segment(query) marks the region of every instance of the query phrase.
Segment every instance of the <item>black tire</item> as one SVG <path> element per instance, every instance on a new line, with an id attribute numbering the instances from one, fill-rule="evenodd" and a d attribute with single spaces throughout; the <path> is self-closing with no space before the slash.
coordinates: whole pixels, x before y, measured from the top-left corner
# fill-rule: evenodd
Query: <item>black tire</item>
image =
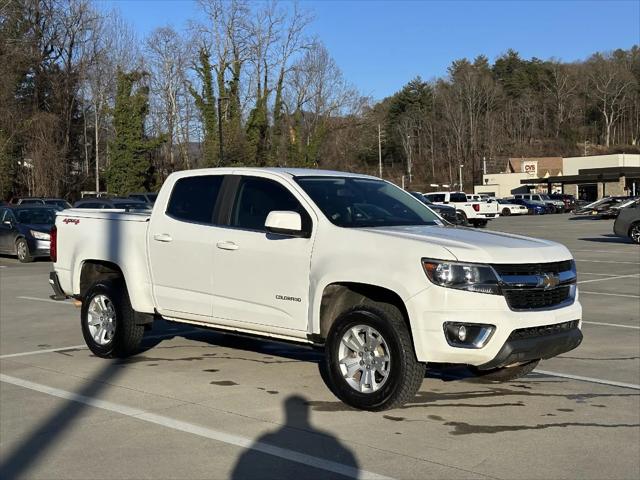
<path id="1" fill-rule="evenodd" d="M 488 222 L 487 220 L 472 220 L 471 222 L 475 228 L 483 228 L 487 226 Z"/>
<path id="2" fill-rule="evenodd" d="M 463 211 L 457 210 L 456 213 L 457 224 L 459 225 L 466 226 L 468 225 L 468 222 L 466 214 Z"/>
<path id="3" fill-rule="evenodd" d="M 125 283 L 120 279 L 104 279 L 98 281 L 89 288 L 83 300 L 81 311 L 81 327 L 86 344 L 95 355 L 104 358 L 124 358 L 137 353 L 144 333 L 144 325 L 137 325 L 135 321 L 135 313 L 132 308 Z M 90 332 L 88 322 L 88 310 L 92 299 L 98 295 L 105 295 L 113 305 L 115 312 L 115 331 L 112 338 L 107 344 L 101 345 L 94 340 Z"/>
<path id="4" fill-rule="evenodd" d="M 474 367 L 470 368 L 480 381 L 489 383 L 498 382 L 508 382 L 525 376 L 533 371 L 538 365 L 540 360 L 533 360 L 533 361 L 519 365 L 506 367 L 490 370 L 480 370 Z"/>
<path id="5" fill-rule="evenodd" d="M 631 225 L 631 226 L 629 230 L 629 238 L 635 243 L 640 245 L 640 222 L 636 222 Z"/>
<path id="6" fill-rule="evenodd" d="M 19 238 L 16 242 L 16 255 L 18 259 L 21 263 L 28 263 L 33 262 L 33 258 L 30 252 L 29 248 L 28 243 L 25 238 Z"/>
<path id="7" fill-rule="evenodd" d="M 357 409 L 373 411 L 381 411 L 401 406 L 415 396 L 423 381 L 426 365 L 417 361 L 413 347 L 413 343 L 402 314 L 398 308 L 390 304 L 368 301 L 344 312 L 336 319 L 329 332 L 325 346 L 325 368 L 329 388 L 341 401 Z M 339 348 L 343 335 L 351 328 L 358 325 L 371 326 L 383 336 L 388 346 L 390 360 L 389 375 L 379 390 L 369 393 L 362 393 L 349 385 L 340 371 L 339 357 Z"/>
<path id="8" fill-rule="evenodd" d="M 502 216 L 510 216 L 511 214 L 511 212 L 509 208 L 503 208 L 502 212 Z"/>

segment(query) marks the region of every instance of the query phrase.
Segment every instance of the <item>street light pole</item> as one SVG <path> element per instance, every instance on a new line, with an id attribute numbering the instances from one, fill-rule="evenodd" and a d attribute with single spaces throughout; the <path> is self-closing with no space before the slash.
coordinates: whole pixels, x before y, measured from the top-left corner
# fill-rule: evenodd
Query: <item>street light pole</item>
<path id="1" fill-rule="evenodd" d="M 459 176 L 460 190 L 464 192 L 463 181 L 462 173 L 462 169 L 464 165 L 460 164 L 459 165 Z"/>

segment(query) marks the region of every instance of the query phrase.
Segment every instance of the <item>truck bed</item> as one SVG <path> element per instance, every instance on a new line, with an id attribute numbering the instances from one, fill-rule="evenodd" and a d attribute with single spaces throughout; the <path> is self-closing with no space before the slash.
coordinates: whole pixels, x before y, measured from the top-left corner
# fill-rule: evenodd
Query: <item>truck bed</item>
<path id="1" fill-rule="evenodd" d="M 80 293 L 82 266 L 89 261 L 112 263 L 121 269 L 130 292 L 135 289 L 130 295 L 135 311 L 153 313 L 153 307 L 149 271 L 147 263 L 147 247 L 146 240 L 150 212 L 134 212 L 115 209 L 67 209 L 58 213 L 56 219 L 58 260 L 54 265 L 64 292 L 69 295 L 76 295 Z M 82 258 L 85 262 L 77 262 L 76 258 Z"/>

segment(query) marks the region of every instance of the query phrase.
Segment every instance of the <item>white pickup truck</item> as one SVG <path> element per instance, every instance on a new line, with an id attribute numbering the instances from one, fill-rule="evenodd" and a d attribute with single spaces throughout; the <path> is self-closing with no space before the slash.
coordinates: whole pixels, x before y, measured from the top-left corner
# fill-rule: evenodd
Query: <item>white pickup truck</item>
<path id="1" fill-rule="evenodd" d="M 581 342 L 581 307 L 578 301 L 575 264 L 566 247 L 549 241 L 446 225 L 427 206 L 391 183 L 369 176 L 319 170 L 226 168 L 178 172 L 167 177 L 151 213 L 110 210 L 70 209 L 58 213 L 50 247 L 55 267 L 49 278 L 57 299 L 72 297 L 82 302 L 81 325 L 85 341 L 93 353 L 104 358 L 136 354 L 144 332 L 157 319 L 314 345 L 325 349 L 327 381 L 332 392 L 344 402 L 359 409 L 384 410 L 410 401 L 422 383 L 427 362 L 465 364 L 485 380 L 507 381 L 529 373 L 541 360 L 569 351 Z"/>
<path id="2" fill-rule="evenodd" d="M 455 192 L 443 191 L 441 192 L 431 192 L 423 194 L 432 202 L 438 204 L 449 205 L 455 207 L 458 215 L 464 224 L 468 223 L 476 227 L 483 227 L 487 225 L 488 221 L 499 216 L 498 210 L 494 201 L 490 203 L 479 199 L 477 200 L 472 200 L 463 192 Z"/>

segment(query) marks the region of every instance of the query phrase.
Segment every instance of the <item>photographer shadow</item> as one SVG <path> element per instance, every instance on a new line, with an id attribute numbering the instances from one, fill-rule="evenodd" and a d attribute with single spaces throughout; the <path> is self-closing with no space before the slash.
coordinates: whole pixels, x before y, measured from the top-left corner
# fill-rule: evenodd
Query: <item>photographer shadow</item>
<path id="1" fill-rule="evenodd" d="M 310 412 L 308 402 L 302 397 L 294 395 L 287 398 L 284 403 L 286 422 L 282 427 L 259 438 L 239 458 L 231 475 L 232 480 L 267 479 L 280 480 L 285 478 L 318 479 L 358 478 L 360 471 L 355 455 L 334 436 L 327 432 L 315 429 L 310 423 L 309 418 Z"/>

